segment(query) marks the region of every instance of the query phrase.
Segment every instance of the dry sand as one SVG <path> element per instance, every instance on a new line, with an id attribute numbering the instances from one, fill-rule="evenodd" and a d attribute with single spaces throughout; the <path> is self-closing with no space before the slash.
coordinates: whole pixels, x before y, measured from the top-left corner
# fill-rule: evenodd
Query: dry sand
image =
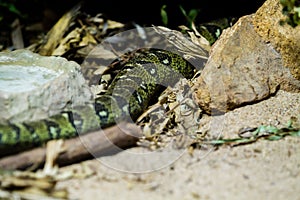
<path id="1" fill-rule="evenodd" d="M 268 141 L 263 139 L 251 144 L 234 147 L 224 146 L 212 151 L 200 149 L 194 151 L 192 155 L 187 151 L 169 150 L 175 153 L 179 153 L 178 159 L 172 163 L 159 170 L 147 173 L 141 173 L 137 174 L 121 172 L 112 168 L 105 163 L 95 159 L 61 168 L 60 172 L 68 172 L 72 170 L 77 177 L 58 182 L 57 188 L 68 188 L 70 199 L 139 199 L 148 200 L 170 199 L 174 200 L 185 199 L 268 199 L 277 200 L 284 199 L 295 200 L 300 199 L 300 138 L 289 136 L 277 141 Z M 259 103 L 242 107 L 216 118 L 203 120 L 203 128 L 210 130 L 211 128 L 221 130 L 224 137 L 233 137 L 240 128 L 271 124 L 280 127 L 284 126 L 292 116 L 300 118 L 300 94 L 294 94 L 280 91 L 275 96 Z M 120 166 L 126 157 L 128 153 L 145 152 L 144 148 L 136 147 L 111 156 L 120 160 Z M 142 166 L 147 167 L 145 162 L 135 161 Z"/>

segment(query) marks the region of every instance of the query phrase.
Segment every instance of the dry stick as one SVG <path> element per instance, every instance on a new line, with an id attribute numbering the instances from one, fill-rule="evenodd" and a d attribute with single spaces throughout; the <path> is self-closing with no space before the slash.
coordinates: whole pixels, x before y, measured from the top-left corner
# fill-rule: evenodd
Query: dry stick
<path id="1" fill-rule="evenodd" d="M 141 129 L 134 124 L 126 123 L 121 123 L 117 125 L 103 130 L 98 130 L 81 136 L 76 138 L 69 139 L 64 141 L 64 147 L 65 151 L 57 157 L 56 163 L 61 166 L 70 164 L 86 160 L 91 158 L 105 155 L 109 154 L 114 153 L 128 147 L 136 145 L 138 139 L 141 135 Z M 44 164 L 46 156 L 46 147 L 40 147 L 15 155 L 8 156 L 0 159 L 0 168 L 10 170 L 14 170 L 16 169 L 23 170 L 33 166 L 39 166 Z"/>

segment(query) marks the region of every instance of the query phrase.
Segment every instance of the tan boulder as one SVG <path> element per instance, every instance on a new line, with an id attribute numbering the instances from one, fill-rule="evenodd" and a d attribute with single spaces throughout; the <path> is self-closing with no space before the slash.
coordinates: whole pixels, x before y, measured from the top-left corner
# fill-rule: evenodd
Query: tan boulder
<path id="1" fill-rule="evenodd" d="M 274 34 L 278 33 L 278 38 L 285 37 L 279 35 L 279 32 L 284 35 L 282 31 L 269 30 L 274 29 L 282 30 L 285 27 L 290 30 L 290 27 L 285 26 L 281 28 L 275 26 L 280 26 L 279 22 L 281 17 L 277 12 L 280 12 L 281 7 L 277 5 L 269 4 L 275 1 L 271 0 L 265 3 L 255 14 L 241 17 L 233 27 L 224 31 L 219 39 L 213 46 L 208 60 L 201 75 L 196 82 L 194 87 L 195 93 L 195 97 L 198 103 L 205 112 L 211 114 L 220 114 L 241 106 L 258 102 L 267 98 L 274 94 L 280 89 L 295 92 L 300 92 L 299 69 L 299 58 L 297 61 L 297 56 L 299 56 L 299 37 L 289 36 L 281 43 L 279 39 L 274 44 L 265 38 L 271 34 L 264 37 L 257 33 L 259 28 L 263 32 L 268 33 L 273 32 Z M 270 19 L 277 18 L 277 22 L 272 25 L 264 27 L 252 24 L 254 22 L 264 24 L 269 16 Z M 287 60 L 287 54 L 293 51 L 297 54 Z M 273 10 L 273 13 L 268 13 L 262 9 Z M 260 21 L 261 13 L 265 13 Z M 272 9 L 267 6 L 275 6 Z M 273 16 L 275 9 L 277 14 Z"/>

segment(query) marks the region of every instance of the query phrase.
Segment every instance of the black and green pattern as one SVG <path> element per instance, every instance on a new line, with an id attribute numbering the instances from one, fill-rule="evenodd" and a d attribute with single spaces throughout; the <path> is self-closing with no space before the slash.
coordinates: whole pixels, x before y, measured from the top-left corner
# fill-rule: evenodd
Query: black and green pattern
<path id="1" fill-rule="evenodd" d="M 51 139 L 69 138 L 100 128 L 104 128 L 125 120 L 131 120 L 135 121 L 146 108 L 156 95 L 157 96 L 164 87 L 175 84 L 181 77 L 192 78 L 195 72 L 195 68 L 187 61 L 177 54 L 162 50 L 154 49 L 145 49 L 138 52 L 133 58 L 126 62 L 123 68 L 114 79 L 105 94 L 95 99 L 94 106 L 78 106 L 73 109 L 40 121 L 16 124 L 12 124 L 0 125 L 0 156 L 6 155 L 18 151 L 40 145 Z"/>

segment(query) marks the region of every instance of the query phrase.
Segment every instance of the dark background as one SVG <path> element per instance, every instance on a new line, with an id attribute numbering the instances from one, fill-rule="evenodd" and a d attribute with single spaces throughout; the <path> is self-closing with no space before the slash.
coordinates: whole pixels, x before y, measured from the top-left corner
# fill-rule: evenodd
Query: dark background
<path id="1" fill-rule="evenodd" d="M 130 21 L 135 21 L 136 23 L 150 25 L 161 25 L 160 9 L 163 5 L 167 5 L 166 10 L 169 16 L 169 25 L 173 27 L 179 25 L 183 24 L 186 22 L 184 17 L 179 8 L 180 4 L 187 12 L 191 9 L 198 9 L 200 10 L 199 14 L 197 18 L 197 22 L 199 23 L 211 20 L 217 18 L 231 16 L 241 16 L 247 14 L 253 13 L 262 5 L 264 1 L 260 0 L 234 0 L 228 1 L 224 0 L 220 1 L 208 0 L 153 0 L 139 1 L 136 3 L 129 1 L 103 1 L 102 5 L 99 1 L 95 0 L 86 1 L 86 8 L 89 12 L 93 13 L 100 12 L 106 13 L 108 17 L 116 20 L 125 22 Z M 96 5 L 94 6 L 88 6 L 90 5 Z"/>
<path id="2" fill-rule="evenodd" d="M 235 16 L 240 16 L 253 13 L 262 5 L 265 0 L 232 0 L 228 1 L 222 0 L 223 1 L 215 0 L 147 0 L 139 1 L 93 0 L 85 0 L 83 1 L 73 0 L 14 0 L 16 7 L 23 13 L 27 15 L 27 21 L 41 20 L 41 18 L 49 18 L 47 26 L 51 26 L 64 13 L 79 2 L 83 3 L 82 10 L 93 15 L 97 13 L 102 13 L 110 19 L 125 23 L 133 21 L 141 25 L 162 25 L 160 13 L 160 9 L 163 5 L 167 5 L 166 10 L 168 14 L 169 20 L 168 26 L 173 28 L 179 25 L 186 23 L 185 19 L 179 8 L 180 4 L 187 12 L 191 9 L 199 9 L 199 14 L 196 20 L 196 23 L 200 23 L 215 19 L 222 17 Z"/>
<path id="3" fill-rule="evenodd" d="M 194 21 L 196 25 L 224 17 L 234 17 L 237 19 L 241 16 L 254 13 L 266 0 L 233 0 L 229 1 L 209 0 L 145 0 L 141 1 L 93 0 L 9 0 L 0 0 L 0 47 L 3 49 L 12 45 L 10 38 L 11 36 L 11 24 L 15 19 L 19 19 L 22 29 L 24 40 L 26 46 L 31 43 L 29 38 L 34 38 L 41 34 L 46 34 L 62 15 L 79 3 L 82 3 L 81 11 L 92 16 L 101 13 L 108 19 L 117 21 L 125 24 L 134 22 L 142 26 L 163 25 L 160 12 L 162 6 L 166 4 L 166 10 L 169 21 L 167 26 L 173 29 L 177 29 L 179 25 L 188 25 L 187 21 L 178 6 L 182 6 L 186 12 L 195 9 L 199 10 L 198 16 Z M 11 11 L 12 7 L 17 11 Z M 32 31 L 28 31 L 30 26 Z M 35 32 L 31 28 L 34 27 Z"/>

